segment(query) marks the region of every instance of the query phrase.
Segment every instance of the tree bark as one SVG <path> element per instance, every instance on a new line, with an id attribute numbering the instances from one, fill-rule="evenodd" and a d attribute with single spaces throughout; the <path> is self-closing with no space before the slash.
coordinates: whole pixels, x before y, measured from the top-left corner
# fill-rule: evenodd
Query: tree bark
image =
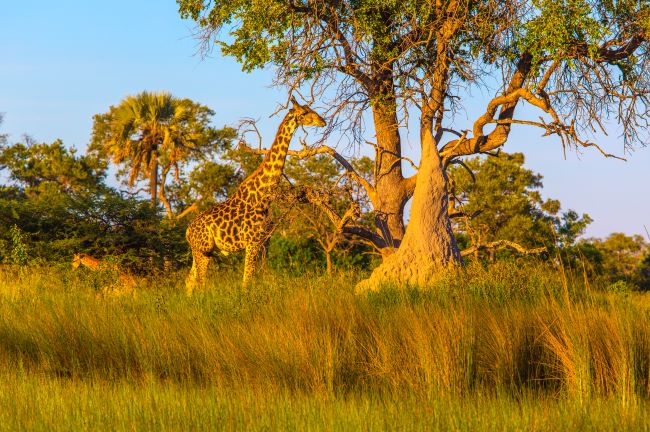
<path id="1" fill-rule="evenodd" d="M 149 177 L 150 189 L 151 201 L 152 207 L 157 208 L 157 200 L 158 178 L 158 162 L 157 155 L 153 154 L 150 164 L 150 173 L 149 171 L 150 179 Z"/>
<path id="2" fill-rule="evenodd" d="M 421 130 L 422 150 L 422 158 L 416 181 L 409 223 L 399 249 L 393 254 L 385 257 L 381 265 L 374 270 L 369 279 L 360 282 L 356 288 L 357 292 L 378 289 L 381 285 L 395 283 L 402 285 L 413 285 L 422 286 L 431 283 L 446 269 L 462 264 L 462 259 L 452 229 L 448 211 L 448 195 L 446 174 L 432 134 L 431 127 L 425 124 Z"/>
<path id="3" fill-rule="evenodd" d="M 404 218 L 404 207 L 412 192 L 407 188 L 407 182 L 403 177 L 401 165 L 401 141 L 399 133 L 395 99 L 384 96 L 381 102 L 377 102 L 373 107 L 373 118 L 375 127 L 377 144 L 376 151 L 376 193 L 372 204 L 377 216 L 375 221 L 378 232 L 385 240 L 389 246 L 398 247 L 405 233 Z"/>
<path id="4" fill-rule="evenodd" d="M 166 196 L 165 183 L 166 185 L 166 178 L 170 168 L 171 167 L 167 166 L 162 169 L 160 177 L 160 181 L 157 195 L 162 203 L 166 211 L 167 217 L 169 219 L 175 219 L 174 213 L 170 203 Z M 155 205 L 155 203 L 152 204 Z"/>
<path id="5" fill-rule="evenodd" d="M 333 265 L 331 255 L 331 250 L 327 249 L 326 251 L 325 249 L 326 259 L 326 269 L 327 275 L 331 275 L 332 273 Z"/>

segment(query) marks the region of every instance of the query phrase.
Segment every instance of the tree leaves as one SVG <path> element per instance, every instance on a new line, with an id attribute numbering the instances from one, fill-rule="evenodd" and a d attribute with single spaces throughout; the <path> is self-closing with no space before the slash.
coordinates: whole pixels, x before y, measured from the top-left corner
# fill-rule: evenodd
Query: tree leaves
<path id="1" fill-rule="evenodd" d="M 173 210 L 169 205 L 169 197 L 165 195 L 168 178 L 167 174 L 173 171 L 173 181 L 178 182 L 190 165 L 198 161 L 207 159 L 228 148 L 236 132 L 231 128 L 215 129 L 210 123 L 214 112 L 207 107 L 187 99 L 178 99 L 165 92 L 155 93 L 143 92 L 137 95 L 125 97 L 117 106 L 111 106 L 108 112 L 94 116 L 93 133 L 89 152 L 106 161 L 110 160 L 122 169 L 117 172 L 127 179 L 127 183 L 130 188 L 143 179 L 149 179 L 152 199 L 158 195 L 157 186 L 159 184 L 163 193 L 161 198 L 165 204 L 169 217 L 173 217 Z"/>

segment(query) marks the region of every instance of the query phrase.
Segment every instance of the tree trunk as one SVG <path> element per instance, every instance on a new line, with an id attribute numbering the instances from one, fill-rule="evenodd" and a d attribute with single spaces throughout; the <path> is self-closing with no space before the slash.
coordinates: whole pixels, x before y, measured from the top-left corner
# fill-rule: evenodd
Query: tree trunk
<path id="1" fill-rule="evenodd" d="M 392 247 L 398 247 L 405 233 L 404 218 L 404 207 L 410 196 L 410 192 L 407 187 L 407 182 L 403 177 L 401 165 L 401 141 L 399 133 L 396 109 L 396 103 L 393 97 L 384 96 L 384 100 L 373 105 L 373 118 L 375 127 L 377 144 L 375 161 L 376 169 L 376 196 L 372 203 L 376 214 L 375 222 L 379 233 Z"/>
<path id="2" fill-rule="evenodd" d="M 174 213 L 170 203 L 166 196 L 166 192 L 165 188 L 166 182 L 166 178 L 170 168 L 171 167 L 167 166 L 162 169 L 160 177 L 160 183 L 158 189 L 158 196 L 164 207 L 166 211 L 166 217 L 169 219 L 175 219 Z M 151 203 L 154 205 L 155 207 L 155 203 Z"/>
<path id="3" fill-rule="evenodd" d="M 326 269 L 327 275 L 331 276 L 333 267 L 331 255 L 331 250 L 327 249 L 325 250 L 326 258 Z"/>
<path id="4" fill-rule="evenodd" d="M 149 178 L 150 187 L 151 203 L 154 208 L 158 207 L 157 206 L 158 172 L 158 164 L 157 155 L 153 154 L 150 163 L 150 180 Z"/>
<path id="5" fill-rule="evenodd" d="M 425 285 L 433 281 L 442 271 L 462 263 L 461 256 L 451 226 L 451 222 L 448 213 L 448 200 L 447 179 L 430 127 L 425 126 L 421 132 L 422 148 L 422 158 L 416 181 L 409 223 L 399 249 L 393 254 L 385 257 L 381 265 L 374 270 L 370 278 L 359 283 L 356 288 L 357 292 L 378 289 L 382 284 L 393 283 L 404 285 Z"/>

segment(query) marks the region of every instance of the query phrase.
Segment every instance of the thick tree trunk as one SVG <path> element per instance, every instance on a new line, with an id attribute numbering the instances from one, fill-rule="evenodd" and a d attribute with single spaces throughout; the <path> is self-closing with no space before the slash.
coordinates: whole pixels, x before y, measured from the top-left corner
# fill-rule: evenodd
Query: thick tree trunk
<path id="1" fill-rule="evenodd" d="M 376 289 L 386 283 L 408 284 L 421 286 L 432 282 L 442 271 L 462 263 L 461 256 L 452 230 L 448 212 L 447 178 L 430 129 L 426 128 L 422 133 L 422 158 L 417 177 L 408 227 L 398 250 L 393 254 L 386 257 L 381 265 L 375 269 L 370 278 L 357 284 L 357 292 Z"/>
<path id="2" fill-rule="evenodd" d="M 375 161 L 376 165 L 376 194 L 372 204 L 377 216 L 375 220 L 378 232 L 392 247 L 398 247 L 405 233 L 404 218 L 404 207 L 410 196 L 410 192 L 407 187 L 407 182 L 403 177 L 401 165 L 401 146 L 396 109 L 396 102 L 392 99 L 374 104 L 373 109 L 373 117 L 376 133 L 377 144 Z"/>

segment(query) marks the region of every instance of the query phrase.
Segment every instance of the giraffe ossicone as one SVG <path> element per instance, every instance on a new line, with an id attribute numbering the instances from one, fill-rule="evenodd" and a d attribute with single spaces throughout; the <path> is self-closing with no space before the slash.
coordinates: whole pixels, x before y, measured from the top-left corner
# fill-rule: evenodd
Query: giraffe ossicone
<path id="1" fill-rule="evenodd" d="M 325 120 L 308 106 L 301 105 L 291 96 L 292 107 L 281 122 L 274 141 L 260 166 L 248 177 L 243 181 L 235 193 L 225 201 L 198 215 L 189 225 L 186 232 L 186 238 L 192 250 L 193 264 L 186 281 L 187 294 L 190 296 L 195 287 L 203 285 L 211 257 L 220 252 L 225 255 L 242 250 L 246 251 L 243 285 L 248 285 L 256 268 L 257 257 L 269 233 L 268 209 L 276 187 L 280 181 L 291 139 L 298 126 L 325 126 Z"/>

